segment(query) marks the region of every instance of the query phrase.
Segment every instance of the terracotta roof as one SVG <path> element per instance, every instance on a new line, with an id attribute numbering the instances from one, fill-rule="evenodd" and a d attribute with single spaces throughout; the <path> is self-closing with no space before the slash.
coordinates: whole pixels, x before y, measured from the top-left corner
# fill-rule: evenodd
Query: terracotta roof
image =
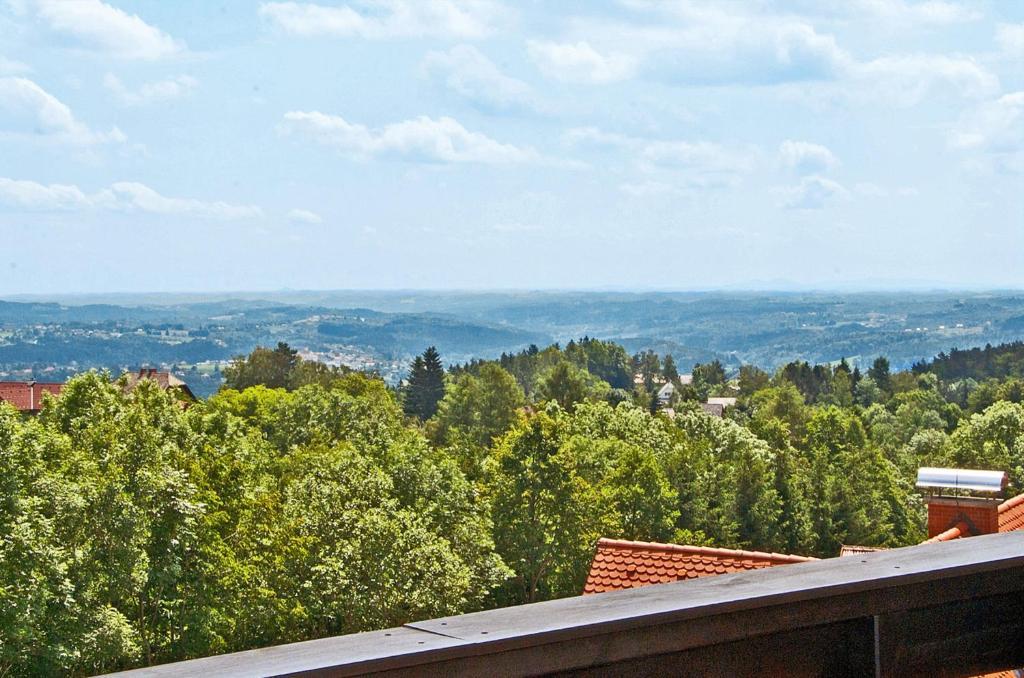
<path id="1" fill-rule="evenodd" d="M 840 550 L 839 557 L 846 557 L 886 550 L 884 547 L 874 547 L 858 545 L 842 545 Z"/>
<path id="2" fill-rule="evenodd" d="M 65 384 L 54 382 L 12 381 L 0 382 L 0 401 L 6 401 L 22 412 L 37 412 L 42 408 L 43 393 L 49 393 L 55 396 L 59 395 Z"/>
<path id="3" fill-rule="evenodd" d="M 998 506 L 998 529 L 999 533 L 1020 530 L 1024 530 L 1024 493 L 1003 502 Z M 923 543 L 931 543 L 947 541 L 967 536 L 971 536 L 970 527 L 966 522 L 961 521 L 956 525 L 929 539 Z"/>
<path id="4" fill-rule="evenodd" d="M 603 539 L 599 541 L 583 593 L 587 594 L 626 589 L 716 575 L 764 568 L 772 566 L 816 560 L 809 557 L 716 548 Z"/>
<path id="5" fill-rule="evenodd" d="M 999 532 L 1006 532 L 1020 530 L 1024 530 L 1024 493 L 1005 501 L 998 508 L 999 514 L 998 518 L 999 526 Z"/>

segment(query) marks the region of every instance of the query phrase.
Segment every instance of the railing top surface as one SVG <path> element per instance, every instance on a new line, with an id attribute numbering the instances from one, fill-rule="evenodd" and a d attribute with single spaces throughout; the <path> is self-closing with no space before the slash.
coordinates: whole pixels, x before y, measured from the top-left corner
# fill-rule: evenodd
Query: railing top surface
<path id="1" fill-rule="evenodd" d="M 402 627 L 315 640 L 139 669 L 117 675 L 132 678 L 175 676 L 270 676 L 333 668 L 338 675 L 416 665 L 436 657 L 470 656 L 688 620 L 699 623 L 700 618 L 831 597 L 1014 569 L 1024 569 L 1024 532 L 1013 532 L 811 562 L 512 607 L 412 623 Z"/>

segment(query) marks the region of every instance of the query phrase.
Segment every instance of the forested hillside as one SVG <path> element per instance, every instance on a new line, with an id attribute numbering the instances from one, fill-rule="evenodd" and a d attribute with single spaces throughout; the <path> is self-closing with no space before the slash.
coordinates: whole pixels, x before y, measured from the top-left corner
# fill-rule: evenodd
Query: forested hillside
<path id="1" fill-rule="evenodd" d="M 952 354 L 909 372 L 892 371 L 883 357 L 864 370 L 795 362 L 770 374 L 748 365 L 733 375 L 715 361 L 692 367 L 649 351 L 631 355 L 618 344 L 586 338 L 560 346 L 538 347 L 445 370 L 443 356 L 429 350 L 418 359 L 405 386 L 392 390 L 378 377 L 306 362 L 286 346 L 257 350 L 225 370 L 227 382 L 219 393 L 186 409 L 149 381 L 130 391 L 100 372 L 80 375 L 35 418 L 24 418 L 4 404 L 0 410 L 0 675 L 78 675 L 389 626 L 423 618 L 578 594 L 597 540 L 600 536 L 745 548 L 830 557 L 845 543 L 884 546 L 911 545 L 924 539 L 924 507 L 912 484 L 920 464 L 1007 470 L 1014 494 L 1024 490 L 1024 391 L 1014 369 L 965 373 Z M 705 414 L 697 404 L 710 394 L 740 398 L 722 419 Z M 676 383 L 670 414 L 658 406 L 655 393 L 666 380 Z M 996 363 L 1020 355 L 1020 344 L 987 350 Z M 692 383 L 683 384 L 679 372 L 693 372 Z"/>
<path id="2" fill-rule="evenodd" d="M 542 292 L 505 292 L 351 291 L 212 296 L 147 295 L 74 298 L 63 304 L 0 302 L 0 378 L 58 381 L 90 369 L 107 369 L 114 373 L 150 365 L 177 373 L 203 398 L 217 391 L 223 381 L 221 371 L 234 355 L 251 352 L 256 346 L 285 341 L 311 359 L 379 373 L 391 385 L 403 378 L 413 355 L 434 344 L 448 363 L 495 357 L 502 352 L 590 335 L 613 340 L 632 354 L 644 350 L 673 355 L 681 366 L 719 361 L 731 371 L 750 364 L 772 371 L 791 361 L 834 362 L 845 356 L 851 365 L 865 369 L 880 354 L 901 370 L 953 346 L 967 347 L 1019 340 L 1024 316 L 1024 296 L 1011 292 L 908 293 Z"/>

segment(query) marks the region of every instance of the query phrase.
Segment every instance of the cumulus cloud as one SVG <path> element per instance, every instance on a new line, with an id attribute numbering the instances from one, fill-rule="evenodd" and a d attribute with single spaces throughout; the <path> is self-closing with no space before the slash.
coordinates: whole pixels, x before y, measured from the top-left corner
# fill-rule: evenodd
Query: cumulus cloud
<path id="1" fill-rule="evenodd" d="M 451 117 L 432 118 L 423 116 L 373 129 L 361 124 L 351 123 L 340 117 L 317 112 L 292 111 L 286 114 L 279 130 L 286 135 L 299 135 L 357 158 L 381 157 L 415 161 L 445 163 L 484 163 L 491 164 L 518 163 L 540 160 L 539 155 L 532 149 L 501 143 L 483 134 L 469 131 Z"/>
<path id="2" fill-rule="evenodd" d="M 507 15 L 506 10 L 495 0 L 362 0 L 354 3 L 333 6 L 294 2 L 266 2 L 261 5 L 259 11 L 261 16 L 283 31 L 299 36 L 357 37 L 367 39 L 385 39 L 409 37 L 428 37 L 478 39 L 490 35 Z"/>
<path id="3" fill-rule="evenodd" d="M 858 59 L 840 47 L 834 35 L 821 31 L 813 16 L 822 14 L 821 3 L 805 2 L 805 15 L 774 9 L 772 2 L 737 4 L 654 0 L 619 0 L 640 15 L 643 21 L 612 21 L 604 19 L 575 19 L 564 45 L 583 46 L 598 55 L 617 50 L 619 68 L 600 68 L 602 61 L 580 49 L 577 80 L 586 80 L 586 64 L 593 61 L 595 72 L 609 72 L 619 79 L 634 74 L 686 86 L 733 84 L 775 85 L 805 81 L 841 82 L 842 94 L 860 99 L 874 97 L 912 106 L 933 93 L 948 92 L 965 97 L 984 97 L 998 91 L 999 79 L 980 63 L 968 57 L 954 55 L 894 54 L 867 60 Z M 850 16 L 865 18 L 886 26 L 898 20 L 911 24 L 952 22 L 974 16 L 976 12 L 959 4 L 943 2 L 910 3 L 885 0 L 864 0 L 862 9 Z M 831 13 L 845 14 L 849 10 L 844 3 L 834 3 Z M 1014 30 L 1006 30 L 1005 41 L 1015 43 Z"/>
<path id="4" fill-rule="evenodd" d="M 783 199 L 781 206 L 787 209 L 810 210 L 822 209 L 830 202 L 836 199 L 849 197 L 849 191 L 837 182 L 820 176 L 813 175 L 804 178 L 797 186 L 781 190 Z"/>
<path id="5" fill-rule="evenodd" d="M 147 23 L 137 15 L 127 13 L 100 0 L 28 0 L 21 4 L 24 11 L 32 14 L 53 31 L 70 37 L 83 47 L 126 59 L 156 60 L 184 52 L 185 45 L 154 26 Z"/>
<path id="6" fill-rule="evenodd" d="M 527 44 L 527 51 L 530 58 L 545 75 L 562 81 L 603 84 L 624 80 L 635 74 L 638 62 L 636 57 L 627 54 L 616 52 L 601 53 L 594 49 L 588 42 L 564 43 L 530 40 Z"/>
<path id="7" fill-rule="evenodd" d="M 426 74 L 470 102 L 484 109 L 501 111 L 535 107 L 534 95 L 529 85 L 522 81 L 506 75 L 489 59 L 472 45 L 459 45 L 445 52 L 437 51 L 429 52 L 422 63 Z"/>
<path id="8" fill-rule="evenodd" d="M 123 104 L 129 106 L 138 106 L 175 100 L 190 95 L 198 86 L 198 81 L 194 78 L 187 75 L 181 75 L 173 78 L 147 83 L 134 90 L 130 89 L 116 76 L 108 73 L 104 78 L 103 85 Z"/>
<path id="9" fill-rule="evenodd" d="M 291 210 L 287 213 L 287 218 L 292 222 L 308 224 L 320 224 L 323 220 L 319 214 L 308 210 L 295 208 Z"/>
<path id="10" fill-rule="evenodd" d="M 850 57 L 840 49 L 832 35 L 819 33 L 809 22 L 791 14 L 754 11 L 744 6 L 723 3 L 665 2 L 658 0 L 622 0 L 633 10 L 656 15 L 657 22 L 628 23 L 600 21 L 575 23 L 575 33 L 599 45 L 629 45 L 628 52 L 635 68 L 657 79 L 688 85 L 736 83 L 768 84 L 782 82 L 832 78 L 844 68 Z"/>
<path id="11" fill-rule="evenodd" d="M 118 182 L 94 193 L 86 193 L 77 186 L 62 184 L 43 184 L 32 181 L 0 178 L 0 202 L 16 208 L 45 211 L 104 210 L 187 216 L 206 219 L 231 220 L 261 218 L 264 212 L 258 207 L 232 204 L 219 201 L 210 202 L 193 199 L 166 197 L 144 184 L 136 182 Z"/>
<path id="12" fill-rule="evenodd" d="M 839 165 L 838 159 L 826 146 L 803 141 L 786 140 L 779 146 L 779 159 L 783 166 L 800 174 L 816 174 L 830 170 Z"/>
<path id="13" fill-rule="evenodd" d="M 0 77 L 0 132 L 22 136 L 33 136 L 81 146 L 126 141 L 125 136 L 116 127 L 107 132 L 96 132 L 74 117 L 70 108 L 29 79 L 21 77 Z"/>

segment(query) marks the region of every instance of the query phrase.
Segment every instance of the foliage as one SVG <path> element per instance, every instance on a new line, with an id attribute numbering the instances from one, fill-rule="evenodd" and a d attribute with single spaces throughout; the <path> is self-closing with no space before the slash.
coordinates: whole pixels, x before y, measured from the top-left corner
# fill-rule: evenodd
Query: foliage
<path id="1" fill-rule="evenodd" d="M 151 381 L 128 392 L 99 372 L 78 376 L 33 419 L 0 403 L 0 675 L 84 675 L 222 652 L 396 625 L 415 619 L 579 594 L 598 537 L 710 545 L 833 557 L 842 543 L 900 547 L 923 540 L 924 509 L 912 481 L 921 464 L 1008 470 L 1013 492 L 1024 491 L 1024 384 L 1019 377 L 953 371 L 963 358 L 937 360 L 940 370 L 893 371 L 882 357 L 863 376 L 848 364 L 787 363 L 772 375 L 745 365 L 731 380 L 723 365 L 710 362 L 693 369 L 698 388 L 739 392 L 739 403 L 721 419 L 677 398 L 674 418 L 659 410 L 652 388 L 673 375 L 675 361 L 586 338 L 454 367 L 446 377 L 436 350 L 428 349 L 414 364 L 414 377 L 400 395 L 375 376 L 311 366 L 284 344 L 235 360 L 228 388 L 186 409 Z M 995 349 L 982 351 L 967 362 L 1013 354 Z"/>

